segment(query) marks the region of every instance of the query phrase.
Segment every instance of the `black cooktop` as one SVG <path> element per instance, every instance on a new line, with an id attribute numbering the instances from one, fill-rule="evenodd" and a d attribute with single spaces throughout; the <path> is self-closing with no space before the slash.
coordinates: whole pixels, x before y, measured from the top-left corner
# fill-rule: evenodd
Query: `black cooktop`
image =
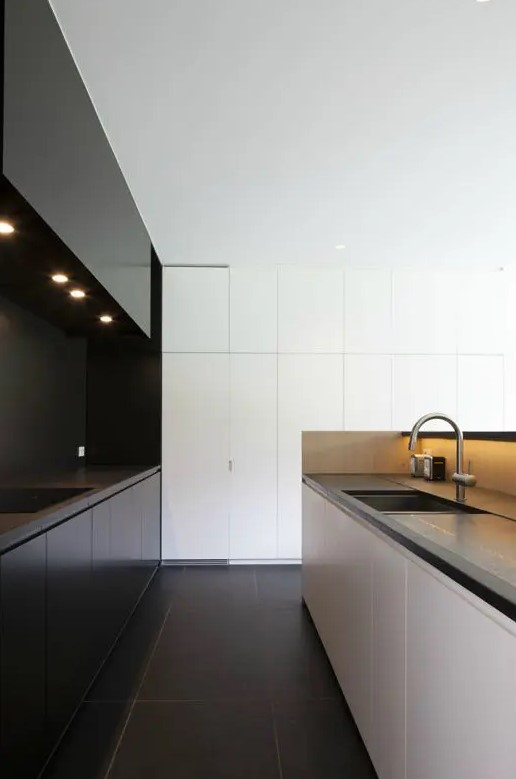
<path id="1" fill-rule="evenodd" d="M 93 488 L 58 488 L 54 487 L 28 488 L 4 488 L 0 487 L 0 513 L 27 513 L 38 512 L 55 504 L 63 502 L 75 497 L 92 489 Z"/>

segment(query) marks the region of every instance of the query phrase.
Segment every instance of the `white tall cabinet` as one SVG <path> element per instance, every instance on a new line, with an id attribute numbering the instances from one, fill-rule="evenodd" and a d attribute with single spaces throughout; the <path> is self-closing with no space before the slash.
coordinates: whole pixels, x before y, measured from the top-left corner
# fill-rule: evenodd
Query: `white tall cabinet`
<path id="1" fill-rule="evenodd" d="M 229 272 L 227 268 L 163 268 L 163 405 L 162 482 L 163 497 L 162 514 L 162 557 L 171 560 L 227 560 L 229 556 L 230 427 L 229 302 Z"/>
<path id="2" fill-rule="evenodd" d="M 168 560 L 271 560 L 277 558 L 277 273 L 268 269 L 231 272 L 226 268 L 169 268 L 164 268 L 163 403 L 163 559 Z M 264 316 L 268 324 L 262 326 Z"/>
<path id="3" fill-rule="evenodd" d="M 337 430 L 343 428 L 343 273 L 340 269 L 301 269 L 296 267 L 234 268 L 164 268 L 163 327 L 163 553 L 164 559 L 291 560 L 301 559 L 301 432 L 305 430 Z"/>
<path id="4" fill-rule="evenodd" d="M 172 560 L 227 560 L 229 553 L 229 356 L 225 354 L 163 354 L 163 418 L 162 475 L 163 492 L 162 549 L 163 558 Z"/>
<path id="5" fill-rule="evenodd" d="M 168 353 L 224 353 L 229 351 L 229 272 L 228 268 L 165 267 L 163 271 L 163 352 Z"/>
<path id="6" fill-rule="evenodd" d="M 277 360 L 276 354 L 230 354 L 231 379 L 230 384 L 230 445 L 232 464 L 230 498 L 230 540 L 229 555 L 231 560 L 262 559 L 275 559 L 277 551 Z"/>

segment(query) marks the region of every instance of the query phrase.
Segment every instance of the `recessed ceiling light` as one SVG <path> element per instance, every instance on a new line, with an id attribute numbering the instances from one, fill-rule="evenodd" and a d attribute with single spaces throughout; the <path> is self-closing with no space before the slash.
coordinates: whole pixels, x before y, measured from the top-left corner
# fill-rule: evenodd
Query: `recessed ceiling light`
<path id="1" fill-rule="evenodd" d="M 99 318 L 101 322 L 107 324 L 112 322 L 113 321 L 113 317 L 109 315 L 106 314 L 99 317 Z"/>
<path id="2" fill-rule="evenodd" d="M 337 244 L 335 247 L 336 250 L 343 250 L 347 247 L 343 244 Z"/>
<path id="3" fill-rule="evenodd" d="M 8 222 L 4 221 L 0 221 L 0 234 L 9 235 L 7 234 L 12 234 L 14 231 L 14 227 Z"/>
<path id="4" fill-rule="evenodd" d="M 69 280 L 68 276 L 64 274 L 60 273 L 56 273 L 51 277 L 54 282 L 60 284 L 64 284 L 68 282 Z"/>
<path id="5" fill-rule="evenodd" d="M 74 289 L 70 291 L 70 295 L 74 298 L 79 299 L 84 298 L 86 293 L 83 290 L 79 289 Z"/>

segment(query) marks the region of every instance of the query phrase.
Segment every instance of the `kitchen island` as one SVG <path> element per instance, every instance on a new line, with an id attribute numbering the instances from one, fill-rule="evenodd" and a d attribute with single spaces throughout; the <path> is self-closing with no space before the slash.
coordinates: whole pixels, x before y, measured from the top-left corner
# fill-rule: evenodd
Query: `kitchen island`
<path id="1" fill-rule="evenodd" d="M 54 748 L 153 575 L 160 560 L 161 480 L 159 467 L 146 468 L 84 468 L 74 472 L 34 479 L 12 480 L 1 486 L 9 488 L 69 488 L 86 490 L 74 497 L 36 512 L 0 513 L 0 769 L 2 779 L 35 777 Z"/>
<path id="2" fill-rule="evenodd" d="M 458 504 L 447 513 L 382 513 L 368 506 L 347 491 L 410 491 L 415 486 L 449 498 L 452 485 L 417 482 L 404 474 L 384 475 L 376 474 L 306 474 L 303 479 L 303 595 L 380 779 L 482 779 L 487 776 L 508 779 L 516 776 L 516 621 L 516 522 L 490 513 L 461 513 Z M 509 514 L 516 504 L 516 498 L 477 491 L 476 503 L 503 506 Z"/>

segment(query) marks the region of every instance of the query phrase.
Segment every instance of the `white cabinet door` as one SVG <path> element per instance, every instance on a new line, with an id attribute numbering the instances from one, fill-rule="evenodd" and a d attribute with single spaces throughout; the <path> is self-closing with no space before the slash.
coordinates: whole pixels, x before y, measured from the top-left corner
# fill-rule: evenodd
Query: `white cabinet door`
<path id="1" fill-rule="evenodd" d="M 230 270 L 230 351 L 248 353 L 277 353 L 277 271 L 276 267 L 244 268 L 237 267 Z"/>
<path id="2" fill-rule="evenodd" d="M 476 356 L 469 355 L 458 357 L 458 387 L 457 391 L 458 401 L 458 423 L 463 430 L 472 431 L 484 431 L 502 430 L 504 422 L 504 389 L 505 381 L 503 356 Z"/>
<path id="3" fill-rule="evenodd" d="M 462 305 L 462 281 L 453 271 L 400 269 L 393 271 L 392 284 L 393 336 L 393 354 L 455 354 L 457 350 L 457 311 Z M 456 305 L 456 291 L 461 288 L 461 306 Z M 435 379 L 435 374 L 428 373 L 425 380 L 431 384 Z M 480 319 L 477 311 L 475 318 Z"/>
<path id="4" fill-rule="evenodd" d="M 371 742 L 371 673 L 372 629 L 372 565 L 371 534 L 337 507 L 321 498 L 307 486 L 303 484 L 303 595 L 348 704 L 366 745 Z"/>
<path id="5" fill-rule="evenodd" d="M 344 271 L 336 269 L 288 267 L 279 267 L 278 284 L 278 352 L 283 353 L 342 353 L 344 340 Z"/>
<path id="6" fill-rule="evenodd" d="M 410 430 L 419 417 L 426 413 L 429 408 L 448 414 L 455 420 L 457 413 L 457 357 L 449 355 L 394 355 L 392 359 L 392 420 L 393 430 Z M 425 430 L 449 430 L 447 423 L 440 420 L 433 420 L 425 425 Z"/>
<path id="7" fill-rule="evenodd" d="M 461 305 L 456 307 L 458 320 L 458 353 L 481 355 L 503 354 L 504 349 L 507 323 L 506 314 L 506 301 L 510 301 L 509 309 L 514 308 L 510 297 L 507 297 L 507 289 L 511 283 L 510 272 L 477 270 L 469 268 L 468 273 L 463 273 L 460 279 Z"/>
<path id="8" fill-rule="evenodd" d="M 229 352 L 229 268 L 163 267 L 163 352 Z"/>
<path id="9" fill-rule="evenodd" d="M 231 476 L 230 559 L 270 559 L 276 557 L 277 543 L 277 356 L 266 354 L 232 354 L 230 359 L 231 385 L 230 397 L 231 439 L 231 456 L 233 468 Z"/>
<path id="10" fill-rule="evenodd" d="M 304 483 L 302 489 L 302 576 L 303 598 L 313 618 L 320 636 L 324 643 L 327 632 L 326 627 L 327 621 L 331 623 L 332 617 L 327 608 L 328 583 L 326 574 L 328 570 L 328 555 L 326 549 L 326 534 L 325 512 L 326 500 Z"/>
<path id="11" fill-rule="evenodd" d="M 229 544 L 229 354 L 164 354 L 163 359 L 163 434 L 162 479 L 163 498 L 162 509 L 162 559 L 228 559 Z"/>
<path id="12" fill-rule="evenodd" d="M 379 777 L 383 779 L 402 779 L 405 775 L 405 733 L 406 601 L 406 558 L 387 542 L 370 533 L 370 537 L 373 560 L 373 632 L 372 655 L 372 732 L 370 753 Z"/>
<path id="13" fill-rule="evenodd" d="M 513 779 L 516 775 L 516 741 L 514 734 L 516 719 L 516 645 L 514 625 L 500 615 L 497 622 L 478 609 L 469 594 L 448 586 L 418 565 L 408 562 L 407 661 L 407 779 Z"/>
<path id="14" fill-rule="evenodd" d="M 279 355 L 278 360 L 278 558 L 283 559 L 299 559 L 301 555 L 301 479 L 302 475 L 301 434 L 302 430 L 341 430 L 343 425 L 343 355 Z"/>
<path id="15" fill-rule="evenodd" d="M 365 744 L 369 749 L 371 740 L 371 681 L 372 637 L 372 563 L 371 534 L 341 510 L 328 503 L 326 515 L 333 518 L 333 524 L 338 530 L 336 547 L 339 551 L 332 568 L 335 572 L 334 579 L 334 589 L 337 606 L 337 617 L 334 630 L 338 630 L 340 635 L 339 662 L 335 664 L 335 670 L 347 701 Z"/>
<path id="16" fill-rule="evenodd" d="M 393 350 L 392 341 L 392 271 L 383 269 L 369 269 L 351 268 L 345 271 L 344 285 L 345 289 L 345 322 L 344 329 L 346 353 L 369 354 L 391 354 Z"/>
<path id="17" fill-rule="evenodd" d="M 388 355 L 355 355 L 344 355 L 344 422 L 346 430 L 373 431 L 392 429 L 392 358 Z"/>

